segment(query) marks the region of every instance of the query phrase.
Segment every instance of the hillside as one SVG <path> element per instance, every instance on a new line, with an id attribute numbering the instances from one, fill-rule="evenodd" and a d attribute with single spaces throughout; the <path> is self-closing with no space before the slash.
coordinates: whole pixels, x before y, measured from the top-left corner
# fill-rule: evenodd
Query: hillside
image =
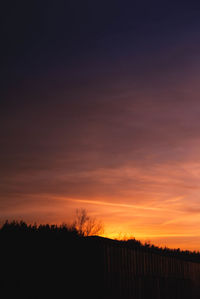
<path id="1" fill-rule="evenodd" d="M 158 248 L 152 245 L 143 245 L 137 240 L 120 241 L 99 237 L 83 237 L 75 230 L 66 226 L 59 227 L 46 225 L 40 226 L 29 226 L 23 222 L 19 223 L 14 222 L 5 224 L 0 231 L 2 265 L 1 272 L 3 276 L 1 288 L 5 288 L 7 298 L 47 298 L 51 297 L 58 298 L 80 298 L 80 293 L 83 298 L 136 299 L 173 299 L 199 298 L 200 293 L 199 288 L 200 274 L 199 253 L 184 251 Z"/>

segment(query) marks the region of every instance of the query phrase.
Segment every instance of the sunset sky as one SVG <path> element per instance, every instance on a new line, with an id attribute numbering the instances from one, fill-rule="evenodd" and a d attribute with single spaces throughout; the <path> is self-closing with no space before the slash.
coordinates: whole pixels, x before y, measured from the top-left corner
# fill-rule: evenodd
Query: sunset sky
<path id="1" fill-rule="evenodd" d="M 40 223 L 56 223 L 69 222 L 73 220 L 76 208 L 85 208 L 91 216 L 101 219 L 105 227 L 105 235 L 112 238 L 125 236 L 132 237 L 158 245 L 185 249 L 200 250 L 200 4 L 192 1 L 108 1 L 81 0 L 41 1 L 11 1 L 5 2 L 1 9 L 1 18 L 3 22 L 1 26 L 1 66 L 0 73 L 2 86 L 0 94 L 0 222 L 14 219 Z"/>

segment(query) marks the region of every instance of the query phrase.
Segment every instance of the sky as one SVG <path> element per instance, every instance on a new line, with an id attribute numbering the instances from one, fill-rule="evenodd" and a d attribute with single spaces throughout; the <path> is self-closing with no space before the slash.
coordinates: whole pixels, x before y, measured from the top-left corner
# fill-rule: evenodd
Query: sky
<path id="1" fill-rule="evenodd" d="M 157 245 L 193 250 L 200 250 L 200 87 L 200 5 L 192 1 L 82 1 L 78 0 L 42 1 L 10 1 L 1 5 L 1 66 L 0 75 L 2 86 L 0 93 L 0 221 L 22 219 L 30 223 L 58 223 L 73 221 L 76 208 L 85 208 L 90 216 L 101 220 L 104 224 L 104 235 L 111 238 L 134 237 L 144 242 L 148 241 Z"/>

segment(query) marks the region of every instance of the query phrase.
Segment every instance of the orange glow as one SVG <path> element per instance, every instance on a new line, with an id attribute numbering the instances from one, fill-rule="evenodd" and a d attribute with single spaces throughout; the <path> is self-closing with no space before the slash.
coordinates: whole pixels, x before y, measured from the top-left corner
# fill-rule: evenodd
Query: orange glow
<path id="1" fill-rule="evenodd" d="M 187 210 L 187 205 L 180 210 L 176 208 L 182 204 L 184 198 L 180 197 L 168 199 L 165 203 L 156 207 L 149 203 L 142 206 L 140 205 L 133 205 L 114 202 L 95 200 L 83 200 L 77 199 L 69 200 L 74 203 L 74 207 L 80 205 L 86 208 L 92 215 L 102 219 L 105 225 L 105 231 L 104 236 L 111 238 L 135 238 L 144 242 L 150 241 L 153 244 L 160 246 L 166 246 L 172 248 L 177 248 L 193 250 L 199 250 L 200 235 L 198 229 L 200 222 L 199 215 L 191 215 Z"/>
<path id="2" fill-rule="evenodd" d="M 69 198 L 61 196 L 47 196 L 41 195 L 40 200 L 45 202 L 44 206 L 40 205 L 40 207 L 31 205 L 23 208 L 26 213 L 25 220 L 30 221 L 56 223 L 69 222 L 73 221 L 76 209 L 81 207 L 86 209 L 91 216 L 101 220 L 104 223 L 105 229 L 103 236 L 111 238 L 116 238 L 120 239 L 127 238 L 134 238 L 143 242 L 149 242 L 155 245 L 192 250 L 199 250 L 200 238 L 199 230 L 200 224 L 199 212 L 195 208 L 194 204 L 189 206 L 185 200 L 184 196 L 171 197 L 161 201 L 153 197 L 147 200 L 139 198 L 138 203 L 136 199 L 132 205 L 131 198 L 126 198 L 126 201 L 121 202 L 121 198 L 95 198 L 91 199 L 77 198 Z M 21 219 L 20 215 L 23 211 L 22 207 L 19 207 L 19 213 L 16 208 L 12 211 L 15 219 Z M 36 201 L 35 195 L 31 195 L 32 201 Z M 47 198 L 50 204 L 46 205 Z M 192 208 L 195 210 L 191 213 Z"/>

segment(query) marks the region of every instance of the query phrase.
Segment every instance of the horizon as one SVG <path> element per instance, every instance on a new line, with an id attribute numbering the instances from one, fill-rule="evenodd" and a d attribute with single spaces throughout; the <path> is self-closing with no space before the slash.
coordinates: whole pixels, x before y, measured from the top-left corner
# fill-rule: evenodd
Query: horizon
<path id="1" fill-rule="evenodd" d="M 60 224 L 66 220 L 72 221 L 76 208 L 85 208 L 92 217 L 102 220 L 105 227 L 105 236 L 112 238 L 127 236 L 134 237 L 143 242 L 148 241 L 159 246 L 200 251 L 200 103 L 199 98 L 200 54 L 200 7 L 196 2 L 176 1 L 172 3 L 146 0 L 139 3 L 132 1 L 122 2 L 121 0 L 97 3 L 93 1 L 61 1 L 57 4 L 53 0 L 41 2 L 36 0 L 31 4 L 26 1 L 4 3 L 2 7 L 2 66 L 0 72 L 3 87 L 1 91 L 0 162 L 0 221 L 22 219 L 27 222 L 54 223 Z"/>
<path id="2" fill-rule="evenodd" d="M 100 221 L 102 228 L 103 231 L 99 233 L 88 235 L 91 236 L 95 236 L 104 238 L 112 240 L 121 241 L 135 240 L 140 242 L 143 247 L 147 244 L 160 248 L 158 249 L 162 249 L 166 248 L 170 250 L 175 250 L 188 251 L 193 252 L 200 253 L 200 250 L 194 249 L 193 248 L 193 247 L 188 246 L 184 248 L 185 247 L 180 247 L 178 242 L 176 247 L 173 247 L 173 245 L 167 245 L 168 240 L 161 242 L 157 241 L 156 243 L 156 238 L 159 238 L 159 236 L 154 236 L 153 235 L 154 239 L 148 238 L 140 238 L 142 239 L 136 238 L 134 234 L 130 233 L 129 234 L 121 232 L 115 232 L 114 234 L 110 234 L 104 231 L 104 225 L 105 224 Z M 3 221 L 0 220 L 0 228 L 2 228 L 4 224 L 8 223 L 9 224 L 15 223 L 16 224 L 24 223 L 27 225 L 39 227 L 40 226 L 55 226 L 59 228 L 60 227 L 65 226 L 69 228 L 73 227 L 74 219 L 70 221 L 66 221 L 56 223 L 54 222 L 49 223 L 44 221 L 45 222 L 28 221 L 24 221 L 24 219 L 20 218 L 18 219 L 11 219 L 9 220 L 7 219 Z M 99 219 L 93 218 L 91 216 L 87 214 L 87 215 L 98 223 Z M 164 239 L 166 237 L 162 235 L 161 237 Z M 168 239 L 171 236 L 167 235 Z M 176 236 L 172 236 L 176 238 L 178 237 Z"/>
<path id="3" fill-rule="evenodd" d="M 154 249 L 162 251 L 175 252 L 190 254 L 200 255 L 200 251 L 177 248 L 173 248 L 165 246 L 160 246 L 153 243 L 149 241 L 143 241 L 139 240 L 132 236 L 120 236 L 113 238 L 105 235 L 104 232 L 98 232 L 94 234 L 93 233 L 85 234 L 86 230 L 80 231 L 78 227 L 74 223 L 66 222 L 61 224 L 51 223 L 30 223 L 26 222 L 22 220 L 16 220 L 6 221 L 0 224 L 0 232 L 2 231 L 8 233 L 11 231 L 16 233 L 21 232 L 30 233 L 32 229 L 34 231 L 35 229 L 39 231 L 42 228 L 41 232 L 45 232 L 44 228 L 47 229 L 47 226 L 51 233 L 61 230 L 60 231 L 63 233 L 71 232 L 74 237 L 87 238 L 93 237 L 107 240 L 119 242 L 123 242 L 131 245 L 130 241 L 137 246 L 146 248 L 150 249 Z M 99 222 L 97 219 L 94 219 L 94 225 Z M 88 219 L 92 219 L 87 213 Z M 18 227 L 22 228 L 18 232 Z M 29 229 L 31 230 L 26 230 L 25 227 Z M 103 228 L 101 226 L 100 230 Z"/>

